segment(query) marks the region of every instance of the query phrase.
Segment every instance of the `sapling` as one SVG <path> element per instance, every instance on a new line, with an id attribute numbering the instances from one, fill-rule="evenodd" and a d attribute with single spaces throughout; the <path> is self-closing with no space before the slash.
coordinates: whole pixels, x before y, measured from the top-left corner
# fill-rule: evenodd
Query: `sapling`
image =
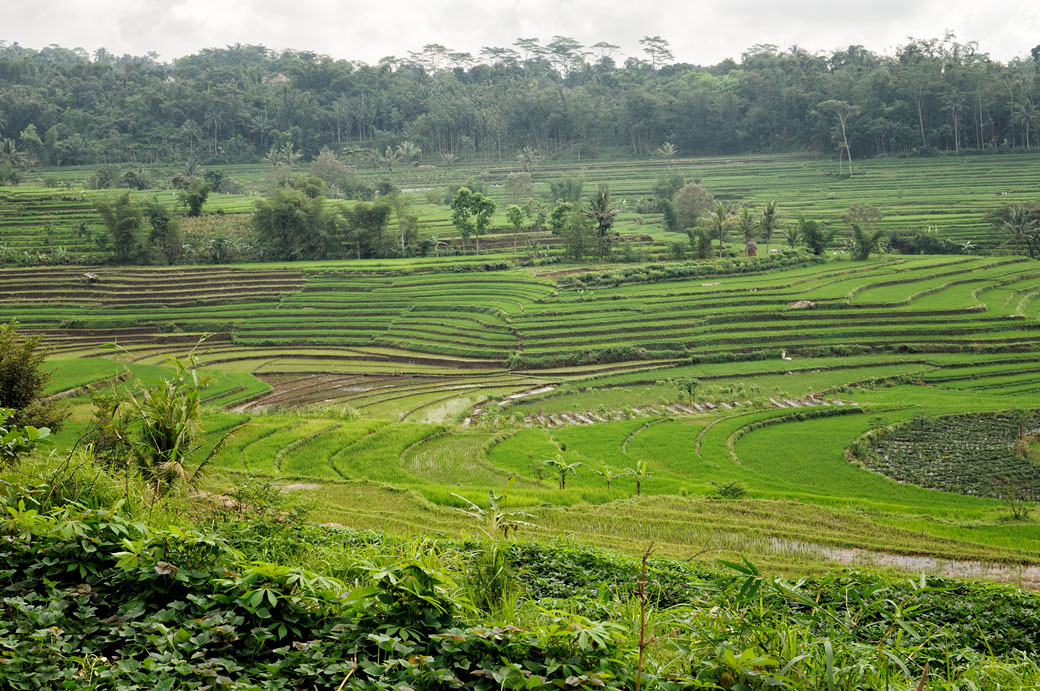
<path id="1" fill-rule="evenodd" d="M 551 467 L 558 475 L 559 481 L 559 490 L 565 490 L 566 486 L 566 479 L 568 474 L 576 475 L 577 468 L 583 465 L 580 461 L 568 464 L 563 459 L 561 454 L 556 454 L 554 457 L 544 460 L 543 465 Z"/>

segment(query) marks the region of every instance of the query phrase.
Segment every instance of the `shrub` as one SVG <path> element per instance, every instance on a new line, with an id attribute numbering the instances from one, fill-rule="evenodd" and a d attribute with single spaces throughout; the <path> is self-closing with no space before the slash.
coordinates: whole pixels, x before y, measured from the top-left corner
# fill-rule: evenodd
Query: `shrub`
<path id="1" fill-rule="evenodd" d="M 40 336 L 21 336 L 16 332 L 17 322 L 13 321 L 0 327 L 0 407 L 12 409 L 11 423 L 18 426 L 29 425 L 56 430 L 60 428 L 67 414 L 55 403 L 43 402 L 43 390 L 50 378 L 50 372 L 42 368 L 47 353 L 42 349 Z"/>

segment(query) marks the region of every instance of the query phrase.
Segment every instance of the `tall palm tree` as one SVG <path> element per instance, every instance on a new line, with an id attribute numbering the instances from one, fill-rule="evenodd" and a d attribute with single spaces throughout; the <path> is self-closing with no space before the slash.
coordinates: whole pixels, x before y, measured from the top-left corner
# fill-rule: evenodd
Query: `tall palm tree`
<path id="1" fill-rule="evenodd" d="M 204 173 L 204 169 L 198 159 L 193 158 L 189 158 L 186 162 L 182 171 L 182 175 L 189 179 L 201 178 Z"/>
<path id="2" fill-rule="evenodd" d="M 717 234 L 720 242 L 719 257 L 723 255 L 725 232 L 731 226 L 734 219 L 734 215 L 731 211 L 723 202 L 718 201 L 713 210 L 707 213 L 704 219 L 704 223 L 713 234 Z"/>
<path id="3" fill-rule="evenodd" d="M 194 158 L 194 145 L 202 140 L 205 134 L 199 124 L 194 119 L 186 119 L 179 129 L 180 135 L 186 140 L 189 145 L 189 158 Z"/>
<path id="4" fill-rule="evenodd" d="M 780 217 L 776 202 L 774 199 L 766 204 L 760 217 L 758 224 L 765 238 L 767 246 L 767 256 L 774 231 L 779 227 Z"/>
<path id="5" fill-rule="evenodd" d="M 10 138 L 4 138 L 0 143 L 0 164 L 5 164 L 15 168 L 20 168 L 25 162 L 25 153 L 19 150 L 15 141 Z"/>
<path id="6" fill-rule="evenodd" d="M 213 135 L 213 150 L 215 156 L 217 152 L 217 139 L 218 129 L 225 124 L 225 118 L 223 112 L 218 107 L 211 107 L 204 113 L 204 123 L 208 126 L 212 127 Z"/>
<path id="7" fill-rule="evenodd" d="M 604 184 L 599 186 L 597 192 L 591 195 L 587 208 L 582 212 L 584 216 L 593 220 L 597 225 L 596 233 L 599 244 L 599 257 L 601 261 L 606 248 L 606 241 L 608 234 L 616 219 L 624 208 L 624 201 L 617 201 L 612 198 L 608 186 Z"/>
<path id="8" fill-rule="evenodd" d="M 944 109 L 950 110 L 952 118 L 954 132 L 955 146 L 955 152 L 959 153 L 960 146 L 959 129 L 959 112 L 965 108 L 964 96 L 954 91 L 951 91 L 943 95 L 942 101 Z"/>
<path id="9" fill-rule="evenodd" d="M 410 141 L 407 140 L 402 142 L 397 146 L 395 151 L 400 159 L 407 161 L 413 161 L 417 163 L 422 151 L 421 147 Z"/>
<path id="10" fill-rule="evenodd" d="M 1004 219 L 1003 223 L 1003 227 L 1011 236 L 1007 242 L 1014 241 L 1016 254 L 1020 253 L 1020 246 L 1022 242 L 1026 240 L 1029 235 L 1035 228 L 1035 222 L 1023 206 L 1013 206 L 1008 208 L 1008 218 Z"/>
<path id="11" fill-rule="evenodd" d="M 1030 102 L 1014 104 L 1014 109 L 1011 119 L 1012 124 L 1019 125 L 1024 128 L 1026 145 L 1028 151 L 1030 148 L 1030 131 L 1036 129 L 1040 129 L 1040 108 L 1035 104 Z"/>
<path id="12" fill-rule="evenodd" d="M 757 219 L 753 216 L 749 205 L 742 206 L 737 218 L 738 223 L 743 234 L 745 249 L 745 256 L 749 256 L 749 248 L 754 239 L 754 230 L 758 224 Z"/>
<path id="13" fill-rule="evenodd" d="M 379 162 L 388 166 L 388 172 L 392 173 L 392 167 L 395 161 L 397 161 L 401 156 L 399 147 L 397 151 L 388 145 L 383 153 L 378 158 Z"/>

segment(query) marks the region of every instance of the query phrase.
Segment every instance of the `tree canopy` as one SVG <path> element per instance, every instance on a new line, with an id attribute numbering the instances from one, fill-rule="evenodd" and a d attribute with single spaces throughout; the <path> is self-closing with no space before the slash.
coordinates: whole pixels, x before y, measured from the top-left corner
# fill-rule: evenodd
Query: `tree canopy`
<path id="1" fill-rule="evenodd" d="M 588 48 L 562 35 L 543 45 L 538 39 L 519 39 L 514 48 L 488 47 L 478 57 L 435 45 L 372 65 L 300 51 L 277 52 L 254 44 L 208 49 L 164 63 L 151 56 L 118 56 L 52 46 L 37 50 L 0 42 L 0 141 L 6 141 L 0 166 L 13 172 L 32 161 L 53 165 L 202 158 L 204 163 L 255 162 L 267 156 L 298 158 L 313 160 L 323 148 L 358 147 L 389 169 L 396 163 L 462 158 L 515 159 L 528 172 L 545 156 L 563 152 L 626 149 L 634 155 L 692 155 L 800 148 L 832 152 L 850 160 L 869 155 L 1036 145 L 1040 119 L 1040 64 L 1030 56 L 1002 63 L 950 35 L 932 39 L 911 39 L 887 56 L 854 45 L 824 53 L 761 44 L 711 66 L 675 62 L 666 40 L 654 35 L 641 39 L 644 55 L 615 63 L 616 48 L 602 42 Z"/>

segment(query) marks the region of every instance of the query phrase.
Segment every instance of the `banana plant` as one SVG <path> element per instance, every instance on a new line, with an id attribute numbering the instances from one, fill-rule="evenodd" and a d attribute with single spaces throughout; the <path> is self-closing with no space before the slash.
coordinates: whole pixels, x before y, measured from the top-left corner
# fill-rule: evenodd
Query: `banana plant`
<path id="1" fill-rule="evenodd" d="M 543 465 L 551 467 L 558 475 L 560 490 L 565 490 L 566 486 L 566 479 L 568 474 L 577 475 L 577 468 L 583 465 L 581 462 L 567 463 L 563 459 L 561 454 L 556 454 L 554 457 L 544 460 Z"/>

